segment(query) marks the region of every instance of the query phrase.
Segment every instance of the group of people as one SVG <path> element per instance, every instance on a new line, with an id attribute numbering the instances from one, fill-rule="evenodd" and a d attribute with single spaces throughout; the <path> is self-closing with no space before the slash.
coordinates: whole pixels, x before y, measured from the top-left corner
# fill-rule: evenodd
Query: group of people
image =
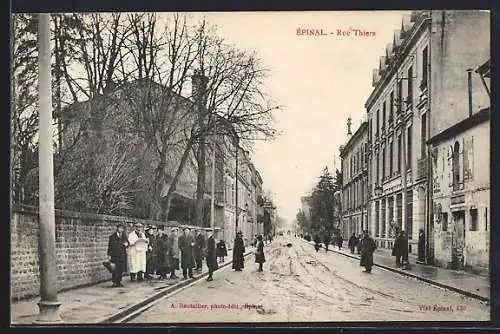
<path id="1" fill-rule="evenodd" d="M 123 287 L 122 276 L 124 272 L 129 272 L 131 281 L 141 281 L 154 278 L 155 273 L 161 279 L 174 279 L 178 278 L 175 271 L 182 268 L 183 279 L 193 278 L 193 271 L 201 272 L 203 259 L 206 259 L 209 270 L 208 281 L 213 280 L 212 273 L 217 269 L 216 244 L 212 232 L 208 232 L 207 239 L 199 229 L 194 235 L 189 228 L 184 228 L 182 234 L 178 236 L 179 228 L 173 227 L 167 235 L 164 226 L 150 226 L 146 228 L 139 223 L 134 225 L 134 230 L 127 234 L 123 225 L 118 225 L 116 231 L 109 238 L 107 255 L 109 260 L 113 264 L 112 277 L 113 287 Z M 221 257 L 228 255 L 222 240 L 219 250 Z"/>
<path id="2" fill-rule="evenodd" d="M 218 262 L 223 262 L 227 254 L 226 241 L 220 240 L 217 244 L 210 230 L 205 238 L 201 230 L 196 230 L 194 234 L 189 228 L 184 228 L 182 234 L 178 235 L 179 228 L 173 226 L 168 234 L 164 226 L 150 226 L 146 228 L 140 223 L 134 225 L 134 230 L 126 234 L 124 225 L 119 224 L 116 230 L 109 238 L 107 255 L 109 262 L 113 264 L 112 269 L 112 287 L 123 287 L 122 280 L 123 273 L 129 272 L 131 281 L 142 281 L 146 279 L 153 279 L 156 274 L 161 279 L 177 279 L 176 270 L 182 269 L 183 279 L 194 278 L 194 272 L 202 273 L 203 260 L 206 260 L 208 271 L 207 281 L 213 281 L 213 272 L 218 269 Z M 233 249 L 233 269 L 240 272 L 243 268 L 245 248 L 241 232 L 239 231 L 236 236 Z M 262 265 L 265 261 L 263 250 L 264 245 L 261 236 L 256 236 L 256 260 L 260 265 L 259 270 L 262 271 Z M 257 252 L 261 252 L 258 258 Z"/>

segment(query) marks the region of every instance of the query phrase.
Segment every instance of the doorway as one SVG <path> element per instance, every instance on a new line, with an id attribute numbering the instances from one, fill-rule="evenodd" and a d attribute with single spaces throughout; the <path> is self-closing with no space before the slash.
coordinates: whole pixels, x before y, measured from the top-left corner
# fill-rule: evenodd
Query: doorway
<path id="1" fill-rule="evenodd" d="M 465 236 L 465 211 L 458 211 L 453 213 L 453 222 L 452 245 L 452 268 L 458 270 L 464 270 L 465 263 L 464 262 Z"/>

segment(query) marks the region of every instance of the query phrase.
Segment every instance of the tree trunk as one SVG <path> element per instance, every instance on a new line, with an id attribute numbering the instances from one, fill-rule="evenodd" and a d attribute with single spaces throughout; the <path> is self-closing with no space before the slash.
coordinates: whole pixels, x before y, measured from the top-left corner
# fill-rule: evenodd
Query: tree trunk
<path id="1" fill-rule="evenodd" d="M 205 139 L 205 135 L 201 136 L 198 148 L 198 167 L 197 188 L 196 193 L 195 216 L 195 226 L 203 226 L 204 210 L 204 199 L 206 180 L 206 168 Z"/>

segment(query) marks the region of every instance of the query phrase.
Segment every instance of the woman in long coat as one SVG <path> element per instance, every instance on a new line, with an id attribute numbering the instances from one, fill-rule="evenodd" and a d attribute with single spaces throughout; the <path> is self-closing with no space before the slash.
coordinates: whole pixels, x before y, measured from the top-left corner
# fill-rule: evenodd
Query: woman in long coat
<path id="1" fill-rule="evenodd" d="M 408 251 L 408 243 L 405 237 L 404 232 L 405 231 L 400 231 L 400 233 L 395 240 L 392 252 L 392 255 L 396 257 L 396 265 L 399 266 L 403 265 L 402 261 L 401 263 L 402 257 L 404 261 L 405 255 Z"/>
<path id="2" fill-rule="evenodd" d="M 160 226 L 158 229 L 159 233 L 157 237 L 157 272 L 162 280 L 167 278 L 167 274 L 171 269 L 171 263 L 169 253 L 169 239 L 167 234 L 163 234 L 164 227 Z"/>
<path id="3" fill-rule="evenodd" d="M 258 263 L 259 263 L 259 267 L 258 271 L 263 271 L 263 264 L 266 260 L 265 259 L 264 248 L 264 244 L 262 240 L 262 236 L 260 235 L 258 236 L 257 237 L 257 249 L 255 255 L 255 262 Z"/>
<path id="4" fill-rule="evenodd" d="M 364 266 L 365 268 L 365 272 L 370 273 L 373 265 L 373 253 L 376 249 L 377 248 L 375 243 L 373 239 L 368 235 L 368 231 L 364 231 L 364 236 L 361 242 L 361 249 L 360 266 Z"/>
<path id="5" fill-rule="evenodd" d="M 233 252 L 233 260 L 232 269 L 235 269 L 235 271 L 241 271 L 244 267 L 244 257 L 243 255 L 245 251 L 244 243 L 242 237 L 242 233 L 238 232 L 235 239 L 234 243 Z"/>
<path id="6" fill-rule="evenodd" d="M 209 274 L 207 280 L 208 281 L 213 281 L 213 276 L 212 278 L 213 273 L 218 267 L 216 255 L 216 247 L 215 240 L 214 240 L 212 232 L 209 232 L 207 241 L 206 262 L 207 266 L 209 270 L 208 272 Z"/>
<path id="7" fill-rule="evenodd" d="M 219 262 L 224 262 L 224 257 L 227 256 L 227 250 L 226 245 L 224 240 L 220 240 L 217 245 L 216 253 L 219 258 Z"/>

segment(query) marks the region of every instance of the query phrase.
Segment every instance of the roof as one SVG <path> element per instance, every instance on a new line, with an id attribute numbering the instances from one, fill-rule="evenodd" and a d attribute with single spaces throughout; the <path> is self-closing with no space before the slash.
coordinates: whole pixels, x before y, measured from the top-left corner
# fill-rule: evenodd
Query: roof
<path id="1" fill-rule="evenodd" d="M 467 130 L 487 121 L 489 121 L 490 117 L 490 109 L 491 108 L 487 107 L 475 113 L 471 116 L 463 120 L 444 130 L 431 138 L 427 142 L 427 144 L 436 144 L 445 140 L 452 138 L 458 134 L 462 133 Z"/>
<path id="2" fill-rule="evenodd" d="M 340 155 L 341 157 L 345 156 L 345 152 L 347 152 L 350 147 L 359 139 L 361 138 L 363 134 L 367 132 L 368 124 L 368 122 L 364 121 L 352 136 L 348 139 L 347 143 L 343 146 Z"/>
<path id="3" fill-rule="evenodd" d="M 476 73 L 478 73 L 483 76 L 486 77 L 490 78 L 491 76 L 491 59 L 490 59 L 476 69 Z"/>

